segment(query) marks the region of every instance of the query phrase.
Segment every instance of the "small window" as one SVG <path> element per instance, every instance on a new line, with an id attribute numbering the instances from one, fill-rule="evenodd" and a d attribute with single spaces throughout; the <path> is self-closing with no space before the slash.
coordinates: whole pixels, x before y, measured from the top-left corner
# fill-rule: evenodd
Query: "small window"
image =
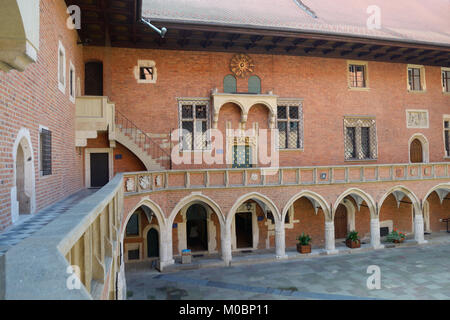
<path id="1" fill-rule="evenodd" d="M 277 108 L 277 125 L 279 137 L 279 149 L 299 149 L 303 148 L 303 140 L 302 107 L 301 103 L 295 103 L 297 104 L 279 105 Z"/>
<path id="2" fill-rule="evenodd" d="M 69 74 L 69 92 L 70 100 L 74 102 L 75 101 L 76 91 L 75 69 L 72 63 L 70 63 Z"/>
<path id="3" fill-rule="evenodd" d="M 134 213 L 130 218 L 127 224 L 126 229 L 126 235 L 129 236 L 138 236 L 139 234 L 139 215 L 138 213 Z"/>
<path id="4" fill-rule="evenodd" d="M 180 141 L 182 145 L 182 150 L 204 150 L 208 148 L 208 140 L 207 132 L 209 124 L 209 105 L 207 100 L 191 101 L 185 100 L 180 102 L 180 118 L 181 122 L 180 124 L 181 132 Z"/>
<path id="5" fill-rule="evenodd" d="M 236 93 L 237 91 L 237 82 L 236 78 L 232 75 L 226 75 L 224 79 L 224 93 Z"/>
<path id="6" fill-rule="evenodd" d="M 408 86 L 408 90 L 411 91 L 425 91 L 425 70 L 423 66 L 415 65 L 408 65 L 407 70 Z"/>
<path id="7" fill-rule="evenodd" d="M 140 80 L 153 80 L 153 67 L 140 67 Z"/>
<path id="8" fill-rule="evenodd" d="M 375 119 L 371 118 L 358 118 L 346 117 L 344 120 L 344 134 L 345 160 L 371 160 L 377 158 L 377 152 L 376 129 Z"/>
<path id="9" fill-rule="evenodd" d="M 349 67 L 349 81 L 350 87 L 357 88 L 365 88 L 366 86 L 366 76 L 365 65 L 360 65 L 350 64 Z"/>
<path id="10" fill-rule="evenodd" d="M 134 249 L 136 250 L 128 250 L 128 260 L 139 260 L 140 256 L 140 254 L 139 249 Z"/>
<path id="11" fill-rule="evenodd" d="M 48 130 L 41 127 L 40 132 L 40 166 L 41 176 L 51 175 L 52 173 L 52 138 L 51 131 Z"/>
<path id="12" fill-rule="evenodd" d="M 138 64 L 135 68 L 135 77 L 138 83 L 141 84 L 152 84 L 156 83 L 157 79 L 157 70 L 155 61 L 151 60 L 138 60 Z"/>
<path id="13" fill-rule="evenodd" d="M 66 83 L 66 73 L 65 62 L 66 64 L 65 58 L 66 58 L 65 54 L 65 50 L 61 42 L 59 42 L 58 51 L 58 88 L 64 93 L 65 93 Z"/>
<path id="14" fill-rule="evenodd" d="M 248 92 L 254 94 L 260 94 L 261 92 L 261 81 L 259 77 L 257 76 L 251 76 L 248 81 Z"/>
<path id="15" fill-rule="evenodd" d="M 442 80 L 443 92 L 445 92 L 449 93 L 450 91 L 450 69 L 445 68 L 445 70 L 443 67 L 442 72 Z"/>
<path id="16" fill-rule="evenodd" d="M 449 118 L 444 120 L 444 137 L 445 151 L 445 155 L 448 157 L 450 157 L 450 116 Z"/>

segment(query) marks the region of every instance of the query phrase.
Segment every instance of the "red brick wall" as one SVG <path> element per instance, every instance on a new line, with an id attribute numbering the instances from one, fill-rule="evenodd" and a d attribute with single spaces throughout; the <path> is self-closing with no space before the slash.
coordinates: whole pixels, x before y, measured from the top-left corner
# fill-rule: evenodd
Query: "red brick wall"
<path id="1" fill-rule="evenodd" d="M 446 230 L 447 226 L 446 223 L 440 221 L 440 219 L 446 219 L 450 218 L 450 203 L 449 196 L 445 197 L 448 199 L 444 199 L 443 203 L 441 205 L 439 198 L 435 191 L 428 197 L 429 207 L 429 211 L 430 227 L 432 232 L 437 232 L 441 231 Z"/>
<path id="2" fill-rule="evenodd" d="M 299 222 L 294 222 L 293 229 L 285 229 L 286 241 L 286 247 L 295 247 L 297 242 L 297 237 L 304 233 L 309 235 L 312 239 L 312 244 L 314 247 L 319 246 L 323 246 L 325 242 L 325 216 L 320 208 L 316 214 L 310 201 L 303 197 L 294 202 L 294 221 L 299 219 Z"/>
<path id="3" fill-rule="evenodd" d="M 413 233 L 412 214 L 412 205 L 407 203 L 401 202 L 399 208 L 397 208 L 397 203 L 394 196 L 391 193 L 385 200 L 382 205 L 379 218 L 380 222 L 386 220 L 393 220 L 393 227 L 398 229 L 400 231 L 407 233 Z M 402 201 L 409 202 L 411 201 L 405 196 Z"/>
<path id="4" fill-rule="evenodd" d="M 287 166 L 345 164 L 344 158 L 343 115 L 376 115 L 379 160 L 376 163 L 395 163 L 408 162 L 408 139 L 415 133 L 424 133 L 430 144 L 430 161 L 443 161 L 442 115 L 449 112 L 450 96 L 441 94 L 440 67 L 425 66 L 427 92 L 419 94 L 408 93 L 406 89 L 406 65 L 396 63 L 368 62 L 370 91 L 349 91 L 347 85 L 347 61 L 343 59 L 331 59 L 308 57 L 279 56 L 252 54 L 256 66 L 254 73 L 261 78 L 262 94 L 271 91 L 280 97 L 293 97 L 304 98 L 304 151 L 289 151 L 281 152 L 281 165 Z M 84 54 L 85 60 L 99 59 L 104 61 L 105 73 L 105 94 L 109 96 L 119 110 L 147 132 L 167 134 L 171 128 L 178 128 L 178 114 L 177 97 L 209 97 L 211 89 L 218 88 L 218 92 L 223 92 L 223 77 L 230 73 L 228 68 L 232 53 L 218 53 L 111 48 L 85 47 Z M 156 84 L 137 84 L 133 74 L 133 69 L 137 64 L 138 59 L 148 59 L 156 62 L 158 76 Z M 406 109 L 425 109 L 429 109 L 430 129 L 406 129 Z M 219 128 L 223 130 L 229 110 L 221 111 L 219 117 Z M 247 78 L 238 80 L 238 91 L 247 91 Z M 233 128 L 240 119 L 239 110 L 233 110 Z M 261 127 L 266 121 L 258 120 Z"/>
<path id="5" fill-rule="evenodd" d="M 141 161 L 140 159 L 135 156 L 132 152 L 120 143 L 116 142 L 116 146 L 113 150 L 113 154 L 114 158 L 113 162 L 114 170 L 114 175 L 120 172 L 125 172 L 146 171 L 145 165 Z M 87 142 L 86 148 L 109 148 L 109 142 L 107 133 L 99 133 L 97 139 L 88 139 Z M 116 159 L 116 155 L 120 155 L 123 157 L 120 159 Z"/>
<path id="6" fill-rule="evenodd" d="M 83 83 L 84 68 L 83 63 L 82 47 L 77 44 L 77 33 L 66 28 L 67 13 L 64 1 L 40 1 L 40 42 L 37 62 L 29 65 L 24 72 L 12 71 L 6 73 L 0 70 L 0 231 L 11 224 L 11 210 L 10 195 L 11 189 L 15 184 L 13 176 L 13 144 L 20 129 L 25 128 L 29 130 L 31 138 L 34 159 L 36 200 L 36 209 L 40 210 L 54 202 L 69 195 L 82 187 L 82 156 L 77 153 L 75 146 L 75 104 L 69 101 L 69 87 L 68 83 L 69 67 L 69 60 L 73 63 L 77 77 Z M 38 144 L 39 136 L 39 124 L 52 131 L 52 175 L 40 177 L 38 160 L 39 156 Z M 64 95 L 58 88 L 57 76 L 58 56 L 58 39 L 62 42 L 66 52 L 66 89 Z"/>

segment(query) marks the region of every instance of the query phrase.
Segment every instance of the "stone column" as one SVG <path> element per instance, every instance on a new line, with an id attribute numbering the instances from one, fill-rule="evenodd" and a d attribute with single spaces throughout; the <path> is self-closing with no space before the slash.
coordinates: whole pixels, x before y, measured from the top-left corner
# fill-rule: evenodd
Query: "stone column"
<path id="1" fill-rule="evenodd" d="M 414 234 L 415 240 L 420 244 L 428 242 L 424 240 L 424 221 L 423 216 L 421 213 L 419 214 L 416 213 L 414 219 Z"/>
<path id="2" fill-rule="evenodd" d="M 283 259 L 287 258 L 287 256 L 285 252 L 285 232 L 284 223 L 282 222 L 278 222 L 275 226 L 275 238 L 276 254 L 276 258 L 279 259 Z"/>
<path id="3" fill-rule="evenodd" d="M 159 269 L 162 271 L 164 267 L 169 265 L 174 264 L 173 254 L 172 233 L 172 228 L 167 228 L 169 230 L 164 230 L 162 227 L 160 230 L 161 234 L 160 253 Z"/>
<path id="4" fill-rule="evenodd" d="M 222 259 L 228 267 L 232 259 L 232 255 L 231 236 L 231 226 L 225 225 L 225 227 L 221 229 L 221 243 Z"/>
<path id="5" fill-rule="evenodd" d="M 332 221 L 326 221 L 325 224 L 325 249 L 327 253 L 327 254 L 331 254 L 336 253 L 339 251 L 335 249 L 335 233 L 334 222 Z"/>
<path id="6" fill-rule="evenodd" d="M 384 247 L 384 246 L 380 244 L 380 224 L 378 216 L 377 218 L 372 218 L 371 221 L 370 226 L 371 242 L 371 246 L 375 249 L 379 249 Z"/>

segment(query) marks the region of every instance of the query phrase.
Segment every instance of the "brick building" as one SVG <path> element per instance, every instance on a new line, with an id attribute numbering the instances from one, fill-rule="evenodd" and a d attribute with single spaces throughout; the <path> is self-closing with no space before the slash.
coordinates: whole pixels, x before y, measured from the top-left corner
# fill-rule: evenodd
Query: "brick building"
<path id="1" fill-rule="evenodd" d="M 370 1 L 361 1 L 350 9 L 337 3 L 295 0 L 246 2 L 226 1 L 128 0 L 106 1 L 74 0 L 37 0 L 33 1 L 10 0 L 0 14 L 0 111 L 1 156 L 0 177 L 0 231 L 17 223 L 22 219 L 81 189 L 102 187 L 119 174 L 123 174 L 123 210 L 118 230 L 120 256 L 126 261 L 158 260 L 160 268 L 172 264 L 185 248 L 200 256 L 218 255 L 227 264 L 234 253 L 260 250 L 273 251 L 278 258 L 286 257 L 286 248 L 294 247 L 301 232 L 311 235 L 313 247 L 332 254 L 350 231 L 357 230 L 363 242 L 375 248 L 382 248 L 380 237 L 397 228 L 422 244 L 425 232 L 442 232 L 447 226 L 440 221 L 450 216 L 450 42 L 446 0 L 427 5 L 408 1 L 408 10 L 400 10 L 405 2 L 379 1 L 380 7 L 370 6 Z M 68 11 L 77 22 L 77 8 L 81 9 L 81 29 L 68 28 Z M 65 256 L 73 263 L 74 252 Z M 149 21 L 160 29 L 152 30 Z"/>

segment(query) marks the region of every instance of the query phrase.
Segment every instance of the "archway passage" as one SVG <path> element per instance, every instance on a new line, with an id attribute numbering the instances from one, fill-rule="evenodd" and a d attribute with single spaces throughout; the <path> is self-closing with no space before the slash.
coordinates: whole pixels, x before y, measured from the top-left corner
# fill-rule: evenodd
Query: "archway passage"
<path id="1" fill-rule="evenodd" d="M 197 251 L 207 251 L 208 249 L 207 214 L 206 210 L 202 205 L 198 204 L 194 204 L 189 207 L 186 213 L 186 224 L 187 246 L 192 252 Z"/>
<path id="2" fill-rule="evenodd" d="M 239 250 L 239 248 L 253 248 L 253 239 L 252 216 L 252 212 L 239 212 L 241 213 L 236 213 L 235 217 L 236 237 L 236 246 Z"/>
<path id="3" fill-rule="evenodd" d="M 25 164 L 27 160 L 25 158 L 25 154 L 23 149 L 20 143 L 17 150 L 16 161 L 16 179 L 17 195 L 17 199 L 19 206 L 19 214 L 29 214 L 31 210 L 30 203 L 30 197 L 26 193 L 25 189 L 26 181 L 27 176 L 25 172 Z"/>
<path id="4" fill-rule="evenodd" d="M 347 210 L 345 206 L 341 204 L 340 204 L 337 209 L 335 213 L 334 221 L 335 231 L 335 238 L 338 239 L 346 238 L 348 232 L 347 228 L 348 224 Z"/>
<path id="5" fill-rule="evenodd" d="M 421 141 L 419 139 L 415 139 L 411 142 L 410 149 L 410 161 L 413 163 L 422 163 L 423 161 L 423 149 Z"/>
<path id="6" fill-rule="evenodd" d="M 152 228 L 148 231 L 147 236 L 147 256 L 148 258 L 159 257 L 159 236 L 158 231 L 154 228 Z"/>

